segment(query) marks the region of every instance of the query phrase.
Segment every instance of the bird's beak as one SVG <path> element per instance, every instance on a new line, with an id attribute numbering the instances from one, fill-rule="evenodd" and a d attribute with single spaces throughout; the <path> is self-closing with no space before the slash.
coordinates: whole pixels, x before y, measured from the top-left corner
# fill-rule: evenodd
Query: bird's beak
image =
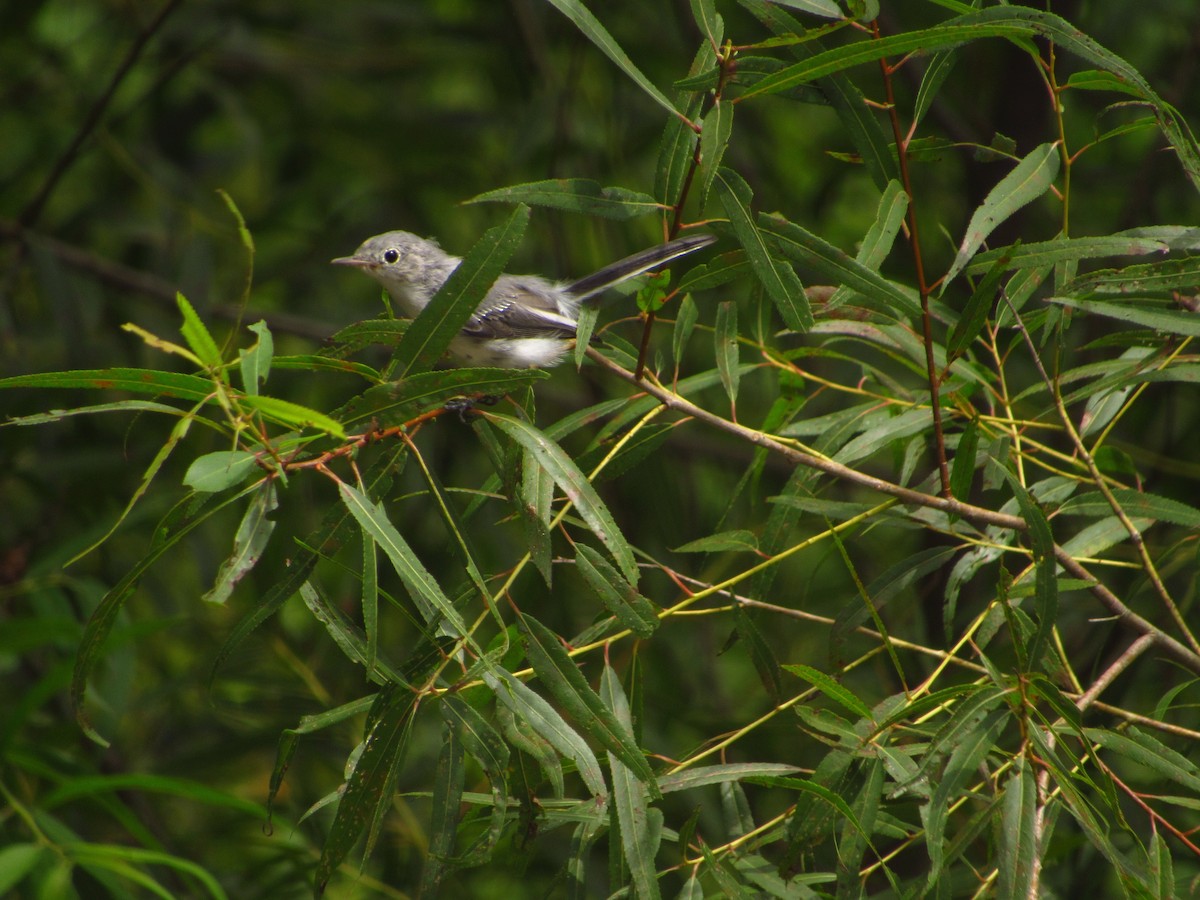
<path id="1" fill-rule="evenodd" d="M 374 265 L 373 260 L 355 256 L 350 257 L 342 257 L 331 260 L 331 264 L 349 266 L 361 268 L 368 268 Z"/>

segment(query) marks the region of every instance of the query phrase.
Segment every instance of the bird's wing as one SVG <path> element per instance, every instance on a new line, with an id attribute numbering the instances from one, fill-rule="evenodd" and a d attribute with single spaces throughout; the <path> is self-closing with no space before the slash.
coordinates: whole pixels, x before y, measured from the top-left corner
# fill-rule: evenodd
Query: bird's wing
<path id="1" fill-rule="evenodd" d="M 554 296 L 560 289 L 543 279 L 503 276 L 493 287 L 463 328 L 463 333 L 478 338 L 513 338 L 562 336 L 570 337 L 575 335 L 576 321 L 561 312 Z"/>

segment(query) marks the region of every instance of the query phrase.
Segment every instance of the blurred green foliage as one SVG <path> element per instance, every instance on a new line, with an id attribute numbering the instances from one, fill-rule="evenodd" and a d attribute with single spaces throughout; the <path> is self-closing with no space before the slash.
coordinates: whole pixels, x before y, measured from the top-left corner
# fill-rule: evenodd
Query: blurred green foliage
<path id="1" fill-rule="evenodd" d="M 547 2 L 153 3 L 52 0 L 0 9 L 0 376 L 115 366 L 169 368 L 162 354 L 120 327 L 127 321 L 175 341 L 179 289 L 227 349 L 252 343 L 243 325 L 266 318 L 279 355 L 313 353 L 334 330 L 380 312 L 376 288 L 327 264 L 370 235 L 397 227 L 434 237 L 460 255 L 509 210 L 464 200 L 508 184 L 577 176 L 651 193 L 666 115 Z M 85 739 L 66 695 L 84 623 L 105 594 L 146 554 L 157 523 L 185 494 L 181 478 L 196 455 L 230 447 L 196 428 L 113 535 L 78 560 L 120 517 L 175 422 L 144 413 L 70 417 L 38 428 L 0 428 L 0 786 L 0 883 L 23 897 L 39 894 L 5 874 L 35 871 L 42 896 L 137 896 L 137 871 L 151 872 L 167 896 L 203 896 L 210 872 L 229 897 L 308 896 L 331 808 L 300 818 L 344 781 L 347 756 L 362 736 L 361 715 L 302 738 L 267 829 L 266 800 L 281 732 L 373 689 L 297 597 L 211 669 L 230 633 L 304 548 L 297 544 L 338 500 L 325 486 L 296 477 L 274 517 L 286 531 L 223 607 L 202 603 L 240 519 L 234 507 L 208 521 L 148 573 L 124 608 L 94 675 L 87 710 L 109 749 Z M 920 133 L 943 141 L 911 158 L 928 272 L 946 271 L 971 214 L 1009 167 L 992 146 L 1018 158 L 1058 136 L 1045 87 L 1024 50 L 999 40 L 974 43 L 947 78 Z M 741 103 L 724 162 L 752 184 L 756 209 L 782 214 L 851 254 L 874 221 L 879 194 L 833 110 L 786 95 Z M 794 471 L 773 456 L 743 491 L 739 488 L 754 451 L 724 434 L 688 427 L 665 431 L 663 447 L 598 490 L 631 542 L 652 559 L 719 530 L 760 529 Z M 615 645 L 612 666 L 636 674 L 640 745 L 688 755 L 777 707 L 727 616 L 671 616 L 643 649 Z M 1085 144 L 1099 127 L 1131 130 L 1088 151 L 1071 172 L 1071 235 L 1103 235 L 1142 225 L 1195 223 L 1200 202 L 1156 128 L 1136 126 L 1150 112 L 1111 94 L 1070 91 L 1061 120 L 1070 147 Z M 1158 0 L 1136 6 L 1073 1 L 1052 9 L 1131 62 L 1188 123 L 1200 123 L 1200 10 L 1190 0 Z M 429 848 L 430 790 L 443 741 L 437 713 L 420 708 L 384 834 L 360 875 L 353 853 L 330 887 L 332 897 L 415 895 Z M 878 577 L 889 563 L 946 548 L 937 534 L 908 525 L 871 527 L 846 545 L 864 572 L 849 571 L 831 541 L 778 566 L 771 602 L 837 618 L 858 595 L 853 576 Z M 1173 384 L 1132 409 L 1109 444 L 1160 494 L 1194 504 L 1199 414 L 1194 393 Z M 537 208 L 510 269 L 570 278 L 663 238 L 657 217 L 618 222 Z M 654 1 L 591 6 L 647 78 L 670 96 L 702 41 L 688 2 Z M 563 889 L 569 834 L 507 831 L 490 864 L 453 875 L 448 896 L 541 896 Z M 416 464 L 406 464 L 387 495 L 390 517 L 443 587 L 462 585 L 462 568 Z M 786 811 L 796 795 L 751 783 L 736 791 L 668 795 L 661 805 L 669 828 L 726 836 L 742 802 L 760 823 Z M 487 483 L 493 466 L 471 429 L 446 416 L 419 436 L 422 457 L 457 498 Z M 526 572 L 518 604 L 562 636 L 578 635 L 594 622 L 596 603 L 577 572 L 557 566 L 553 591 Z M 941 649 L 946 567 L 935 568 L 885 611 L 890 632 Z M 538 425 L 633 389 L 596 371 L 565 366 L 536 388 Z M 729 757 L 815 767 L 828 749 L 814 722 L 776 719 Z M 827 629 L 757 620 L 778 660 L 837 671 L 864 648 L 839 644 Z M 1077 834 L 1045 859 L 1047 889 L 1112 895 L 1120 879 Z M 351 376 L 283 369 L 272 374 L 272 394 L 331 411 L 362 388 Z M 1095 607 L 1063 605 L 1059 627 L 1069 653 L 1088 651 L 1085 684 L 1125 645 L 1115 627 L 1096 648 Z M 1161 661 L 1142 669 L 1114 703 L 1159 718 L 1191 676 Z M 484 572 L 498 572 L 524 552 L 526 533 L 497 506 L 476 549 Z M 0 413 L 14 417 L 126 397 L 119 392 L 3 391 Z M 1047 354 L 1106 361 L 1111 324 L 1090 321 L 1072 331 L 1036 333 Z M 1043 199 L 997 229 L 994 244 L 1050 240 L 1065 218 L 1060 204 Z M 743 375 L 736 418 L 758 425 L 787 390 L 773 372 Z M 1164 551 L 1164 573 L 1195 617 L 1194 533 Z M 878 22 L 884 35 L 925 27 L 949 14 L 933 3 L 886 5 Z M 815 373 L 849 386 L 875 368 L 823 354 L 820 336 L 781 342 L 813 351 Z M 884 658 L 843 675 L 848 688 L 874 702 L 900 688 Z M 348 614 L 357 607 L 358 577 L 344 562 L 321 568 L 331 603 Z M 380 617 L 379 648 L 408 650 L 417 629 L 396 612 Z M 121 867 L 84 864 L 84 845 L 162 853 Z M 744 556 L 714 552 L 690 571 L 709 585 L 746 566 Z M 1156 602 L 1140 577 L 1110 573 L 1140 615 L 1157 617 Z M 767 37 L 743 7 L 719 4 L 734 42 Z M 845 395 L 807 381 L 805 419 L 844 408 Z M 894 74 L 897 108 L 913 109 L 924 58 Z M 754 290 L 738 283 L 719 298 L 739 300 L 742 335 L 757 334 Z M 678 599 L 678 585 L 656 570 L 640 587 L 660 607 Z M 867 97 L 882 99 L 877 64 L 850 72 Z M 908 461 L 902 448 L 868 464 L 898 481 Z M 964 589 L 958 608 L 975 609 L 995 596 L 994 583 Z M 251 259 L 219 190 L 231 196 L 254 237 Z M 913 284 L 912 254 L 892 253 L 887 277 Z M 1040 384 L 1030 364 L 1014 362 L 1010 395 Z M 591 448 L 599 424 L 562 440 L 573 457 Z M 920 378 L 897 364 L 896 393 L 919 398 Z M 1173 845 L 1180 884 L 1200 872 L 1195 857 Z M 669 330 L 655 332 L 656 370 L 670 373 Z M 788 545 L 827 528 L 813 515 L 789 530 Z M 716 381 L 701 405 L 726 416 L 730 406 Z M 591 895 L 607 896 L 602 862 L 587 871 Z M 708 332 L 694 338 L 692 355 L 712 367 Z M 698 299 L 704 329 L 716 323 L 716 298 Z M 879 833 L 917 814 L 905 799 Z M 899 876 L 918 879 L 921 860 L 901 857 Z M 979 886 L 960 865 L 952 894 Z M 593 654 L 581 670 L 595 686 L 601 662 Z M 689 221 L 724 214 L 715 200 Z M 473 769 L 466 789 L 487 791 Z M 1081 65 L 1064 58 L 1059 80 Z"/>

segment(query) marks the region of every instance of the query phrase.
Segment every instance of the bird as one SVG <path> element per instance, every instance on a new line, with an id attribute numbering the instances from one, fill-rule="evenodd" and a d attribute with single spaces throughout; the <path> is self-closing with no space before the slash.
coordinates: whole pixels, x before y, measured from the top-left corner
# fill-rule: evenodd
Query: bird
<path id="1" fill-rule="evenodd" d="M 537 275 L 500 275 L 460 332 L 452 340 L 447 351 L 452 363 L 464 366 L 512 368 L 549 368 L 563 361 L 574 342 L 581 303 L 616 285 L 711 244 L 717 239 L 712 234 L 698 234 L 678 238 L 623 258 L 573 282 L 556 282 Z M 332 264 L 357 268 L 381 284 L 407 317 L 416 318 L 462 261 L 443 250 L 436 241 L 402 231 L 392 231 L 366 239 L 351 256 L 334 258 Z"/>

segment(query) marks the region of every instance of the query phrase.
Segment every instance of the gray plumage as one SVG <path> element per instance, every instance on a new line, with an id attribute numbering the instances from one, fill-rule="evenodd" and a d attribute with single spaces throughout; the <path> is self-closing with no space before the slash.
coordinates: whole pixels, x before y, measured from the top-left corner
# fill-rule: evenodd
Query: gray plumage
<path id="1" fill-rule="evenodd" d="M 499 367 L 548 367 L 560 363 L 571 347 L 575 334 L 580 303 L 618 284 L 714 242 L 712 234 L 683 237 L 621 259 L 575 282 L 557 283 L 535 275 L 501 275 L 449 347 L 449 356 L 462 365 Z M 443 251 L 436 242 L 400 230 L 368 238 L 352 256 L 334 259 L 332 263 L 357 267 L 380 283 L 407 316 L 416 318 L 462 260 Z"/>

